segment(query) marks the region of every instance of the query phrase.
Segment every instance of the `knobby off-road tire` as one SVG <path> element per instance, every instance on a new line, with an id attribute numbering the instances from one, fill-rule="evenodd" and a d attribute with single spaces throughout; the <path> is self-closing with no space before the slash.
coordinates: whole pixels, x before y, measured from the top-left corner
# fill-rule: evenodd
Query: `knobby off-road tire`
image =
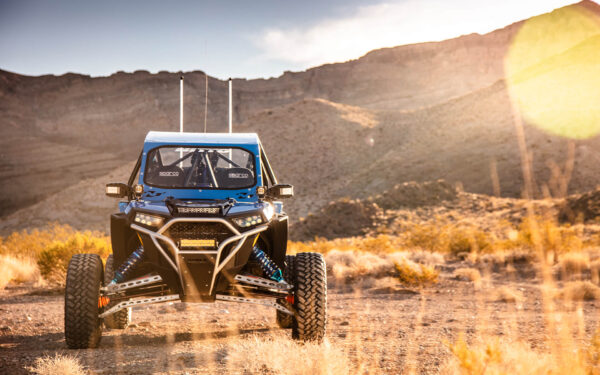
<path id="1" fill-rule="evenodd" d="M 294 280 L 295 298 L 294 304 L 295 316 L 292 327 L 292 337 L 299 340 L 321 342 L 325 336 L 327 319 L 327 285 L 326 266 L 322 254 L 308 252 L 306 253 L 300 253 L 296 255 Z"/>
<path id="2" fill-rule="evenodd" d="M 292 285 L 294 284 L 295 264 L 295 255 L 286 255 L 285 262 L 286 265 L 283 274 L 284 278 L 287 283 Z M 285 329 L 292 328 L 293 322 L 293 316 L 284 313 L 276 309 L 276 320 L 279 327 Z"/>
<path id="3" fill-rule="evenodd" d="M 95 254 L 77 254 L 72 257 L 68 266 L 65 294 L 65 337 L 67 346 L 73 349 L 96 348 L 101 338 L 102 330 L 102 321 L 99 317 L 98 302 L 103 279 L 103 267 L 101 258 Z"/>
<path id="4" fill-rule="evenodd" d="M 107 328 L 112 329 L 124 329 L 128 326 L 131 321 L 131 308 L 127 308 L 110 315 L 104 318 L 104 323 Z M 106 261 L 104 273 L 104 286 L 108 285 L 114 277 L 114 261 L 113 254 L 110 254 Z M 116 304 L 111 302 L 106 308 L 107 310 Z"/>

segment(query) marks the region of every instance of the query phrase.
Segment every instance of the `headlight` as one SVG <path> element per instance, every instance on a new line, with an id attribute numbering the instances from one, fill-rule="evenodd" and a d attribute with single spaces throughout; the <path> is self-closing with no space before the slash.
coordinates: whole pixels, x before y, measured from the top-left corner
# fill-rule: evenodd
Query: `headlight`
<path id="1" fill-rule="evenodd" d="M 243 228 L 249 227 L 255 225 L 260 224 L 264 221 L 260 215 L 252 215 L 254 216 L 250 216 L 238 218 L 234 218 L 233 220 L 236 225 Z"/>
<path id="2" fill-rule="evenodd" d="M 134 219 L 135 222 L 148 226 L 157 227 L 162 225 L 164 221 L 163 217 L 158 216 L 141 213 L 136 213 L 136 215 Z"/>

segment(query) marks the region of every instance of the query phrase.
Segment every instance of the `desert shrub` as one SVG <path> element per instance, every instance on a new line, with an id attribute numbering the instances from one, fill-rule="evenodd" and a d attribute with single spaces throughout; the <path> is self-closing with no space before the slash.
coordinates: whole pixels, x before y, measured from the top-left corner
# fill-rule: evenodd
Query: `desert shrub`
<path id="1" fill-rule="evenodd" d="M 398 273 L 398 278 L 401 283 L 414 286 L 423 286 L 437 283 L 439 272 L 434 267 L 415 263 L 408 261 L 397 263 L 395 266 Z"/>
<path id="2" fill-rule="evenodd" d="M 534 217 L 530 218 L 525 218 L 519 226 L 516 240 L 509 241 L 508 246 L 526 248 L 532 250 L 540 249 L 546 254 L 552 253 L 556 255 L 562 253 L 574 251 L 581 251 L 585 245 L 580 232 L 575 228 L 569 225 L 559 225 L 556 220 L 539 217 Z"/>
<path id="3" fill-rule="evenodd" d="M 358 251 L 349 251 L 333 250 L 325 255 L 330 285 L 334 287 L 343 286 L 350 286 L 354 288 L 368 287 L 374 285 L 375 280 L 388 277 L 397 277 L 397 272 L 395 265 L 398 262 L 404 262 L 408 261 L 403 254 L 399 253 L 381 254 L 376 254 Z"/>
<path id="4" fill-rule="evenodd" d="M 410 248 L 415 248 L 430 251 L 446 252 L 449 245 L 449 239 L 447 231 L 444 230 L 445 226 L 440 226 L 429 224 L 414 224 L 407 227 L 403 234 L 404 241 L 403 242 L 404 246 Z"/>
<path id="5" fill-rule="evenodd" d="M 383 234 L 375 236 L 341 238 L 332 240 L 328 240 L 317 237 L 314 241 L 302 242 L 288 241 L 288 254 L 295 254 L 301 252 L 317 252 L 326 254 L 333 250 L 346 251 L 359 251 L 373 253 L 392 253 L 397 251 L 401 245 L 396 237 Z"/>
<path id="6" fill-rule="evenodd" d="M 453 273 L 456 278 L 459 279 L 470 281 L 474 282 L 476 284 L 480 284 L 481 280 L 481 274 L 478 269 L 472 268 L 458 268 Z"/>
<path id="7" fill-rule="evenodd" d="M 583 301 L 600 300 L 600 287 L 599 287 L 588 281 L 577 281 L 575 282 L 571 282 L 566 284 L 562 290 L 557 293 L 557 297 L 562 299 L 576 301 Z"/>
<path id="8" fill-rule="evenodd" d="M 513 303 L 522 302 L 524 298 L 521 293 L 510 288 L 506 286 L 501 286 L 494 291 L 494 300 L 497 302 Z"/>
<path id="9" fill-rule="evenodd" d="M 87 231 L 85 232 L 77 232 L 64 241 L 55 241 L 48 246 L 38 254 L 37 261 L 42 276 L 47 280 L 54 283 L 63 284 L 65 277 L 68 264 L 73 255 L 79 253 L 91 253 L 100 255 L 102 258 L 106 258 L 111 252 L 108 237 Z"/>
<path id="10" fill-rule="evenodd" d="M 445 224 L 413 224 L 408 226 L 402 235 L 403 240 L 402 245 L 407 248 L 415 248 L 430 251 L 455 254 L 477 252 L 483 252 L 492 251 L 494 239 L 491 235 L 471 225 Z"/>
<path id="11" fill-rule="evenodd" d="M 454 254 L 458 254 L 462 252 L 484 252 L 492 249 L 492 242 L 488 234 L 480 230 L 473 228 L 452 228 L 449 232 L 448 252 Z"/>
<path id="12" fill-rule="evenodd" d="M 43 229 L 23 230 L 18 232 L 14 232 L 6 237 L 0 237 L 0 254 L 5 255 L 13 255 L 23 259 L 28 258 L 37 259 L 38 254 L 42 252 L 47 246 L 56 241 L 65 241 L 76 233 L 74 229 L 68 225 L 61 225 L 54 223 Z"/>
<path id="13" fill-rule="evenodd" d="M 48 356 L 37 358 L 33 367 L 29 367 L 28 370 L 37 375 L 54 375 L 58 374 L 65 375 L 84 375 L 88 373 L 79 362 L 76 358 L 65 355 L 57 354 L 52 357 Z"/>
<path id="14" fill-rule="evenodd" d="M 564 277 L 569 278 L 575 276 L 581 276 L 582 272 L 590 270 L 591 265 L 589 255 L 588 253 L 579 251 L 567 253 L 561 256 L 557 266 L 561 271 Z"/>
<path id="15" fill-rule="evenodd" d="M 0 237 L 0 261 L 4 266 L 0 268 L 6 270 L 0 281 L 0 287 L 4 286 L 9 282 L 41 282 L 40 275 L 49 282 L 63 284 L 67 265 L 73 254 L 83 252 L 96 253 L 106 258 L 111 251 L 109 238 L 105 234 L 95 231 L 78 231 L 67 225 L 61 225 L 54 223 L 43 229 L 25 230 L 12 233 L 5 237 Z"/>

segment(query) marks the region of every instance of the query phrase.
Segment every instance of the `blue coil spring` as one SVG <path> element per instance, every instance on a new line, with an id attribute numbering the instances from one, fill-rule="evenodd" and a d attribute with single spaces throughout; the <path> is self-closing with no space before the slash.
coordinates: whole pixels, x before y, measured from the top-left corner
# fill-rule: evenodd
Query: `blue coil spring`
<path id="1" fill-rule="evenodd" d="M 119 268 L 115 273 L 114 277 L 111 283 L 119 283 L 123 281 L 128 275 L 142 260 L 144 256 L 144 248 L 140 245 L 129 257 Z"/>
<path id="2" fill-rule="evenodd" d="M 252 251 L 252 255 L 254 259 L 258 261 L 262 269 L 269 278 L 280 283 L 283 279 L 282 271 L 258 246 L 254 246 Z"/>

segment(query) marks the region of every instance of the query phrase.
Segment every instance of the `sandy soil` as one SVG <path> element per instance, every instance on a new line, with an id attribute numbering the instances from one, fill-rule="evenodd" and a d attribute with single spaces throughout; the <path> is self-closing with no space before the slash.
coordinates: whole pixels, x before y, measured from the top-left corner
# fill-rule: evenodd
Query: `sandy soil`
<path id="1" fill-rule="evenodd" d="M 452 274 L 455 269 L 466 266 L 461 261 L 443 264 L 439 283 L 420 291 L 399 286 L 344 293 L 336 289 L 329 292 L 329 319 L 327 339 L 330 348 L 340 350 L 353 366 L 360 363 L 374 369 L 370 373 L 403 373 L 412 365 L 422 374 L 437 374 L 450 356 L 447 346 L 464 333 L 468 339 L 489 335 L 504 338 L 523 340 L 536 349 L 545 350 L 550 342 L 538 279 L 532 277 L 531 270 L 522 270 L 512 277 L 502 274 L 493 274 L 477 289 L 472 282 L 457 279 Z M 43 295 L 39 290 L 23 287 L 12 287 L 0 292 L 0 373 L 13 374 L 26 373 L 25 366 L 30 366 L 37 357 L 59 353 L 74 355 L 94 374 L 193 373 L 242 373 L 243 369 L 229 360 L 246 339 L 276 342 L 289 339 L 289 332 L 276 327 L 273 311 L 267 308 L 233 303 L 156 305 L 134 309 L 132 326 L 123 331 L 106 331 L 98 350 L 70 350 L 66 348 L 63 333 L 63 297 L 59 295 Z M 582 309 L 583 318 L 579 340 L 587 342 L 598 326 L 597 301 L 586 301 L 577 306 Z M 523 302 L 497 302 L 496 292 L 502 285 L 524 295 Z M 567 312 L 562 317 L 575 316 L 568 307 L 557 307 L 556 311 Z M 282 356 L 275 351 L 271 353 L 255 353 L 256 356 Z"/>

